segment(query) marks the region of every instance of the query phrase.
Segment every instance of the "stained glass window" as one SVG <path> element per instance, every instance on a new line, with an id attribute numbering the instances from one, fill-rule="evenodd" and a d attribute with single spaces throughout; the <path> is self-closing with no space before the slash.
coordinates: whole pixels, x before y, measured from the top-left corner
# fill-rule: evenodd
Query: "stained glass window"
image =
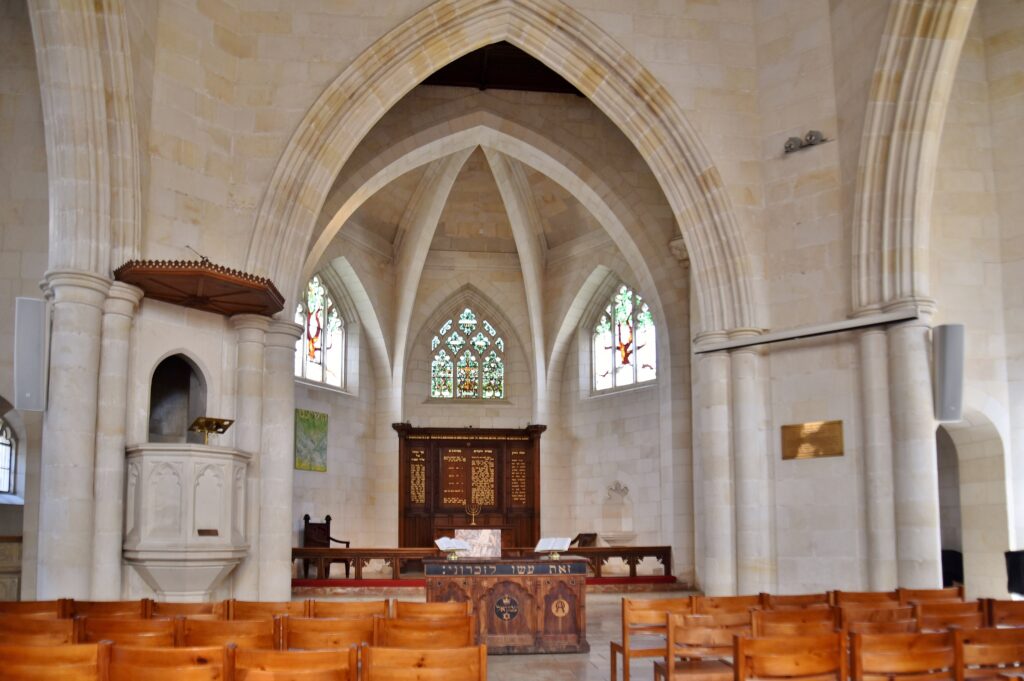
<path id="1" fill-rule="evenodd" d="M 295 322 L 303 326 L 303 334 L 296 344 L 295 373 L 297 377 L 338 387 L 343 386 L 344 346 L 344 322 L 325 286 L 317 275 L 309 282 L 302 300 L 296 309 Z"/>
<path id="2" fill-rule="evenodd" d="M 434 355 L 431 364 L 431 398 L 467 398 L 502 399 L 505 395 L 505 379 L 504 341 L 490 322 L 481 318 L 468 306 L 455 318 L 447 320 L 439 329 L 431 341 L 431 351 Z"/>
<path id="3" fill-rule="evenodd" d="M 593 356 L 594 390 L 600 390 L 646 382 L 656 378 L 656 341 L 655 326 L 650 308 L 643 298 L 625 285 L 620 285 L 598 319 L 593 331 Z"/>
<path id="4" fill-rule="evenodd" d="M 8 424 L 0 419 L 0 492 L 14 494 L 15 452 L 15 442 L 13 434 Z"/>

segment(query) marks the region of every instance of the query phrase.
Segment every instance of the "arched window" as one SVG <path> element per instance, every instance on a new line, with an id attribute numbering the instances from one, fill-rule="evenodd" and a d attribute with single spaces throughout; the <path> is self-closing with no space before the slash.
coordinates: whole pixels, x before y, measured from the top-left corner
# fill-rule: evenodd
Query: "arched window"
<path id="1" fill-rule="evenodd" d="M 650 309 L 640 296 L 625 285 L 620 285 L 602 312 L 593 330 L 593 367 L 594 387 L 597 391 L 649 381 L 656 378 L 656 346 L 655 327 Z"/>
<path id="2" fill-rule="evenodd" d="M 15 461 L 15 441 L 12 430 L 6 422 L 0 419 L 0 493 L 14 494 Z"/>
<path id="3" fill-rule="evenodd" d="M 319 276 L 314 276 L 309 282 L 305 294 L 296 311 L 295 321 L 304 327 L 303 336 L 296 342 L 295 376 L 337 387 L 343 386 L 344 322 Z"/>
<path id="4" fill-rule="evenodd" d="M 499 399 L 505 397 L 505 364 L 504 360 L 505 344 L 493 325 L 486 320 L 480 320 L 472 308 L 466 307 L 456 320 L 448 319 L 431 339 L 431 397 L 446 399 L 470 398 Z"/>

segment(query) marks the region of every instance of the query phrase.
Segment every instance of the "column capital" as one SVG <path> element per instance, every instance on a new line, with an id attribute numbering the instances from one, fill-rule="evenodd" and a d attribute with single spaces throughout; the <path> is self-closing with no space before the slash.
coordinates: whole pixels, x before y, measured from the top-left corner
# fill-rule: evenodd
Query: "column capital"
<path id="1" fill-rule="evenodd" d="M 255 314 L 240 314 L 230 317 L 229 321 L 231 325 L 237 332 L 237 338 L 239 343 L 255 343 L 264 344 L 266 341 L 266 334 L 270 326 L 271 320 L 266 316 Z"/>
<path id="2" fill-rule="evenodd" d="M 142 289 L 120 281 L 116 281 L 111 284 L 104 307 L 105 313 L 119 315 L 130 318 L 134 316 L 137 307 L 144 295 Z"/>
<path id="3" fill-rule="evenodd" d="M 891 301 L 883 306 L 883 312 L 916 311 L 918 318 L 897 324 L 897 326 L 931 326 L 931 319 L 937 309 L 936 301 L 932 298 L 925 296 L 910 296 L 896 300 Z"/>
<path id="4" fill-rule="evenodd" d="M 266 334 L 266 345 L 269 347 L 276 347 L 294 349 L 295 342 L 301 337 L 303 331 L 303 327 L 296 323 L 289 321 L 277 319 L 269 319 Z"/>
<path id="5" fill-rule="evenodd" d="M 728 339 L 728 334 L 726 331 L 718 330 L 712 331 L 704 331 L 699 333 L 694 337 L 693 341 L 695 345 L 708 344 L 722 342 Z"/>
<path id="6" fill-rule="evenodd" d="M 726 335 L 729 341 L 760 336 L 764 333 L 763 329 L 751 327 L 739 327 L 728 331 Z M 732 354 L 743 353 L 758 353 L 762 349 L 758 346 L 745 346 L 747 347 L 736 348 L 731 351 Z"/>
<path id="7" fill-rule="evenodd" d="M 103 277 L 91 272 L 76 270 L 50 270 L 44 275 L 45 279 L 44 293 L 53 295 L 55 303 L 70 302 L 86 304 L 102 309 L 112 283 L 110 279 Z"/>

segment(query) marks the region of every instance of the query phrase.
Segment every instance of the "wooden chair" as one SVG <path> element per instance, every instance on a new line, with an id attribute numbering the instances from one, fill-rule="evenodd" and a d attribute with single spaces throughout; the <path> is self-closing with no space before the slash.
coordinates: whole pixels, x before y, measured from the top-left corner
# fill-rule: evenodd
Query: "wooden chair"
<path id="1" fill-rule="evenodd" d="M 147 599 L 120 601 L 85 601 L 68 599 L 68 605 L 64 617 L 90 617 L 111 618 L 146 619 L 150 618 L 149 603 Z"/>
<path id="2" fill-rule="evenodd" d="M 471 613 L 472 604 L 468 602 L 446 602 L 424 603 L 394 600 L 393 617 L 403 619 L 432 619 L 467 616 Z"/>
<path id="3" fill-rule="evenodd" d="M 962 681 L 962 665 L 959 652 L 952 633 L 912 633 L 879 635 L 853 634 L 851 638 L 852 681 L 899 681 L 903 679 L 917 681 L 923 679 L 930 681 Z"/>
<path id="4" fill-rule="evenodd" d="M 380 617 L 372 616 L 353 618 L 295 618 L 284 616 L 281 620 L 281 649 L 341 649 L 356 645 L 376 645 L 375 622 Z"/>
<path id="5" fill-rule="evenodd" d="M 839 633 L 807 637 L 761 638 L 736 637 L 733 662 L 736 681 L 783 679 L 787 681 L 847 681 L 848 658 L 844 639 Z"/>
<path id="6" fill-rule="evenodd" d="M 475 645 L 475 620 L 473 616 L 464 615 L 457 618 L 453 617 L 435 620 L 411 619 L 374 619 L 376 646 L 415 649 L 459 648 Z"/>
<path id="7" fill-rule="evenodd" d="M 224 646 L 199 647 L 159 648 L 113 645 L 110 652 L 108 672 L 102 681 L 231 681 L 231 673 L 227 650 Z"/>
<path id="8" fill-rule="evenodd" d="M 0 601 L 0 615 L 9 615 L 21 617 L 48 618 L 58 618 L 65 617 L 64 610 L 66 603 L 65 599 L 38 601 Z"/>
<path id="9" fill-rule="evenodd" d="M 674 681 L 678 680 L 729 681 L 733 678 L 733 667 L 724 659 L 732 655 L 734 632 L 728 627 L 705 626 L 701 624 L 710 621 L 710 617 L 666 613 L 667 632 L 666 659 L 654 661 L 654 680 Z"/>
<path id="10" fill-rule="evenodd" d="M 908 589 L 900 588 L 897 590 L 900 602 L 903 604 L 910 604 L 914 602 L 933 601 L 945 601 L 964 602 L 964 588 L 961 584 L 960 586 L 938 589 Z"/>
<path id="11" fill-rule="evenodd" d="M 24 646 L 2 644 L 0 648 L 0 664 L 4 681 L 48 681 L 52 679 L 63 681 L 105 681 L 106 660 L 110 650 L 109 644 L 84 644 L 56 646 L 52 647 L 35 645 Z"/>
<path id="12" fill-rule="evenodd" d="M 280 619 L 234 620 L 207 620 L 179 617 L 175 621 L 177 625 L 177 646 L 222 646 L 233 643 L 239 647 L 268 649 L 277 648 L 280 640 Z"/>
<path id="13" fill-rule="evenodd" d="M 964 670 L 964 679 L 996 678 L 1002 675 L 1020 676 L 1024 671 L 1024 629 L 977 629 L 968 631 L 958 630 L 953 632 Z"/>
<path id="14" fill-rule="evenodd" d="M 898 620 L 880 621 L 867 621 L 851 622 L 843 626 L 842 631 L 845 636 L 856 634 L 874 635 L 916 633 L 917 631 L 917 621 L 914 619 L 896 619 Z"/>
<path id="15" fill-rule="evenodd" d="M 707 613 L 692 615 L 688 615 L 693 625 L 717 628 L 729 628 L 734 630 L 736 634 L 750 635 L 752 622 L 752 610 L 719 610 Z"/>
<path id="16" fill-rule="evenodd" d="M 839 622 L 842 627 L 854 622 L 881 622 L 914 619 L 914 613 L 913 606 L 897 606 L 893 607 L 887 606 L 877 607 L 873 605 L 853 604 L 839 607 Z"/>
<path id="17" fill-rule="evenodd" d="M 842 606 L 850 604 L 869 605 L 876 607 L 898 607 L 900 603 L 898 591 L 876 592 L 861 592 L 836 590 L 832 592 L 832 603 L 837 606 Z"/>
<path id="18" fill-rule="evenodd" d="M 262 650 L 229 648 L 228 654 L 233 660 L 231 667 L 234 671 L 234 679 L 238 681 L 357 681 L 357 648 L 353 646 L 340 650 Z"/>
<path id="19" fill-rule="evenodd" d="M 79 640 L 84 643 L 96 643 L 106 640 L 116 644 L 140 647 L 173 647 L 176 642 L 176 625 L 173 619 L 142 619 L 83 617 L 74 618 L 80 623 Z"/>
<path id="20" fill-rule="evenodd" d="M 951 628 L 971 629 L 983 627 L 988 621 L 983 602 L 927 601 L 915 602 L 914 611 L 918 626 L 918 630 L 922 632 L 934 632 L 945 631 Z"/>
<path id="21" fill-rule="evenodd" d="M 306 617 L 306 601 L 267 602 L 230 600 L 228 604 L 229 619 L 238 620 L 270 619 L 278 615 L 287 615 L 297 617 Z"/>
<path id="22" fill-rule="evenodd" d="M 31 645 L 50 646 L 74 644 L 78 642 L 77 626 L 75 620 L 41 617 L 0 615 L 0 640 L 3 644 L 25 646 Z"/>
<path id="23" fill-rule="evenodd" d="M 307 607 L 307 617 L 315 617 L 338 618 L 377 616 L 390 617 L 390 603 L 388 599 L 369 601 L 327 601 L 309 600 Z"/>
<path id="24" fill-rule="evenodd" d="M 747 595 L 745 596 L 727 596 L 717 597 L 697 596 L 693 597 L 693 614 L 705 614 L 724 611 L 741 612 L 747 612 L 753 608 L 763 607 L 762 595 Z"/>
<path id="25" fill-rule="evenodd" d="M 623 662 L 623 681 L 630 681 L 630 665 L 633 658 L 664 658 L 666 654 L 667 621 L 665 616 L 669 613 L 688 614 L 693 612 L 692 597 L 671 599 L 622 599 L 621 613 L 622 627 L 622 642 L 610 641 L 610 681 L 617 681 L 617 655 L 621 655 Z"/>
<path id="26" fill-rule="evenodd" d="M 326 515 L 324 523 L 316 523 L 310 522 L 310 517 L 307 513 L 303 518 L 304 522 L 303 535 L 303 548 L 330 548 L 332 542 L 343 545 L 346 549 L 350 547 L 350 540 L 339 540 L 331 537 L 331 515 Z M 350 561 L 346 559 L 332 559 L 326 562 L 326 575 L 317 575 L 319 579 L 329 579 L 330 565 L 334 563 L 343 563 L 345 570 L 345 578 L 349 579 L 350 569 Z M 303 577 L 308 578 L 310 560 L 303 560 Z"/>
<path id="27" fill-rule="evenodd" d="M 363 654 L 362 681 L 395 681 L 399 679 L 413 681 L 487 681 L 487 654 L 485 645 L 464 648 L 420 650 L 394 648 L 368 647 Z"/>
<path id="28" fill-rule="evenodd" d="M 228 601 L 224 601 L 197 603 L 175 603 L 152 601 L 150 608 L 151 617 L 175 617 L 179 616 L 192 617 L 201 617 L 213 619 L 227 619 Z"/>
<path id="29" fill-rule="evenodd" d="M 1024 601 L 986 599 L 985 606 L 987 613 L 987 623 L 989 627 L 1008 628 L 1024 628 Z"/>
<path id="30" fill-rule="evenodd" d="M 831 606 L 831 597 L 828 592 L 818 593 L 790 595 L 776 595 L 765 593 L 760 595 L 764 608 L 771 610 L 779 610 L 813 608 L 823 608 Z"/>
<path id="31" fill-rule="evenodd" d="M 821 634 L 834 633 L 838 627 L 838 617 L 836 611 L 832 608 L 815 608 L 788 610 L 752 610 L 752 634 L 753 638 L 796 636 L 815 636 Z"/>

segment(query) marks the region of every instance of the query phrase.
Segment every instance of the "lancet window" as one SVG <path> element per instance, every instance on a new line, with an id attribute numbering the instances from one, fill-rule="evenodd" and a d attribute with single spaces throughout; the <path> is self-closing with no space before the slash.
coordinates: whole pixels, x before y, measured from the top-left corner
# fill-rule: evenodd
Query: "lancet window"
<path id="1" fill-rule="evenodd" d="M 15 444 L 15 439 L 12 431 L 9 425 L 0 418 L 0 493 L 14 494 L 15 461 L 16 459 Z"/>
<path id="2" fill-rule="evenodd" d="M 444 322 L 431 340 L 431 373 L 430 394 L 431 398 L 450 399 L 500 399 L 505 397 L 505 342 L 496 329 L 488 320 L 480 318 L 470 307 L 466 307 L 458 316 Z"/>
<path id="3" fill-rule="evenodd" d="M 296 310 L 295 322 L 303 326 L 303 333 L 296 345 L 295 376 L 337 387 L 343 387 L 345 324 L 332 299 L 319 276 L 314 276 L 309 282 L 304 295 Z"/>
<path id="4" fill-rule="evenodd" d="M 592 352 L 593 380 L 594 390 L 598 391 L 650 381 L 656 378 L 656 339 L 655 326 L 650 308 L 641 296 L 625 285 L 619 285 L 602 312 L 593 330 Z"/>

